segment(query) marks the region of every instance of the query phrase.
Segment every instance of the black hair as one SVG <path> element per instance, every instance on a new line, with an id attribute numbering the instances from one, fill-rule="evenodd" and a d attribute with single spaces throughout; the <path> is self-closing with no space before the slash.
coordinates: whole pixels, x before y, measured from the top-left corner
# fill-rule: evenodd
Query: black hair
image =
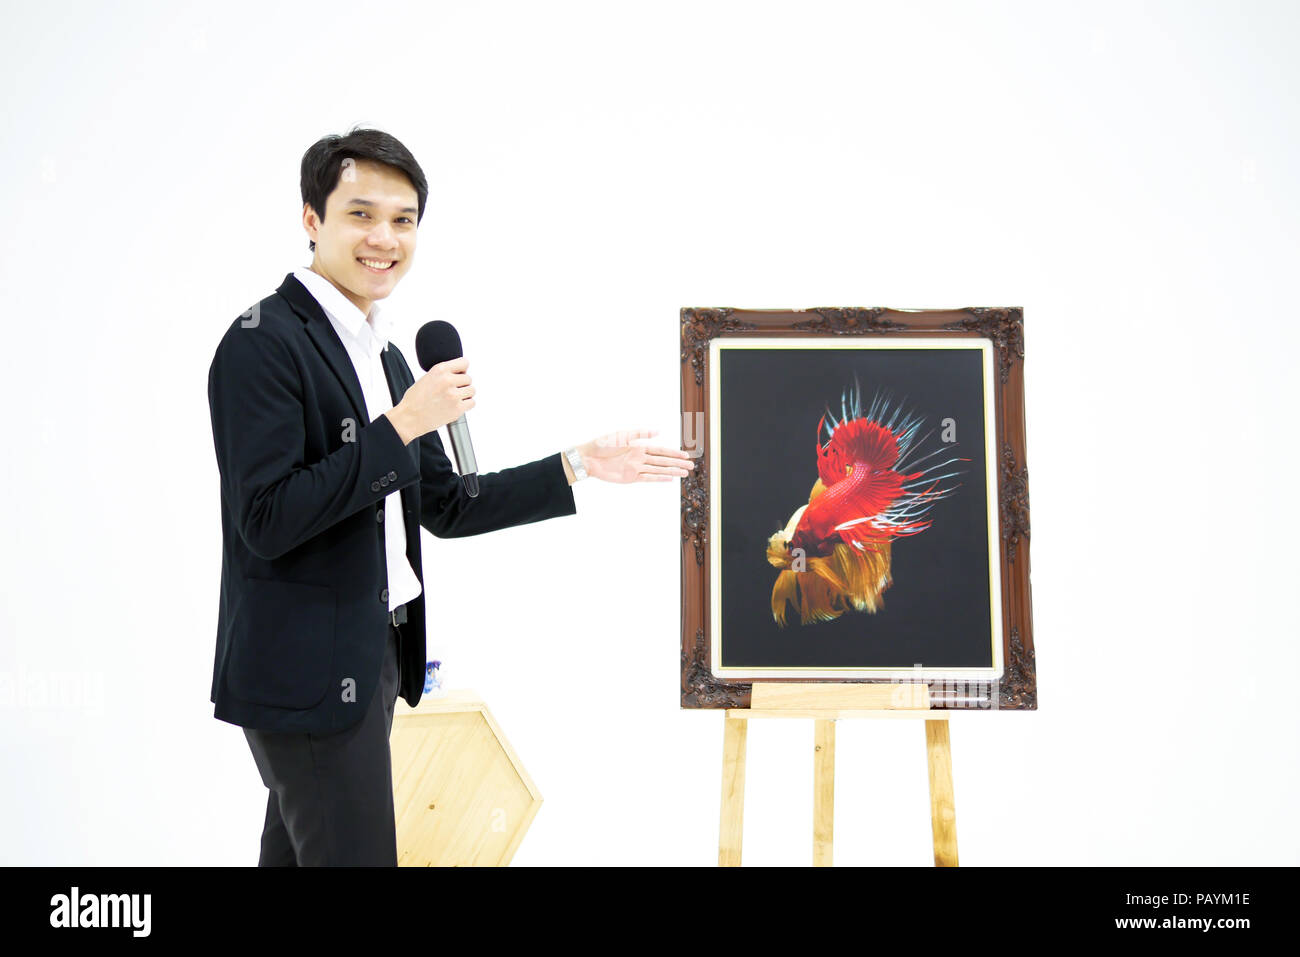
<path id="1" fill-rule="evenodd" d="M 320 139 L 305 152 L 301 162 L 300 185 L 304 205 L 310 205 L 323 223 L 327 198 L 336 188 L 346 159 L 373 161 L 395 168 L 407 176 L 417 193 L 417 226 L 423 215 L 428 192 L 427 180 L 420 166 L 410 151 L 396 138 L 384 131 L 355 127 L 344 136 L 331 134 Z M 315 242 L 309 240 L 309 249 L 314 252 Z"/>

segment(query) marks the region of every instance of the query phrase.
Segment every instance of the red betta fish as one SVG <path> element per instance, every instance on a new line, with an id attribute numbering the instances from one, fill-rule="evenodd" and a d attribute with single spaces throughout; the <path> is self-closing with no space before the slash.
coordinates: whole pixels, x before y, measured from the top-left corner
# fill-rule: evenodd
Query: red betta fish
<path id="1" fill-rule="evenodd" d="M 828 409 L 817 425 L 817 463 L 819 475 L 807 503 L 795 512 L 784 530 L 771 535 L 766 552 L 769 563 L 780 569 L 770 600 L 775 621 L 784 628 L 788 603 L 799 612 L 802 624 L 836 619 L 850 607 L 874 614 L 883 604 L 882 593 L 891 583 L 891 544 L 894 539 L 916 535 L 931 527 L 927 515 L 933 503 L 949 496 L 960 484 L 940 488 L 943 479 L 960 474 L 960 470 L 933 474 L 967 458 L 949 457 L 921 468 L 921 463 L 948 452 L 948 445 L 921 454 L 933 430 L 916 440 L 925 420 L 876 395 L 866 413 L 862 413 L 856 378 L 854 390 L 842 394 L 841 419 L 837 422 Z M 820 438 L 824 428 L 828 437 L 823 445 Z"/>

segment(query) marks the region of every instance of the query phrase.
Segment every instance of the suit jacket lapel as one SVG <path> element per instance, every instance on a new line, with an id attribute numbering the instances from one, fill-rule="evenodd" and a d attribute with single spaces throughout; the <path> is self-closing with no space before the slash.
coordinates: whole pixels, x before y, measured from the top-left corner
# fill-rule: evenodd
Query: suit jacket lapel
<path id="1" fill-rule="evenodd" d="M 359 381 L 350 358 L 319 303 L 294 275 L 289 272 L 277 291 L 291 306 L 304 322 L 309 336 L 343 386 L 362 426 L 369 425 L 369 420 Z"/>
<path id="2" fill-rule="evenodd" d="M 385 373 L 392 403 L 396 406 L 408 386 L 395 353 L 395 349 L 390 342 L 381 352 L 381 360 Z"/>
<path id="3" fill-rule="evenodd" d="M 404 364 L 397 353 L 397 348 L 390 343 L 381 351 L 381 359 L 388 384 L 391 398 L 394 405 L 399 403 L 406 390 L 414 382 L 409 377 L 409 372 L 404 368 Z M 407 447 L 414 461 L 419 467 L 419 441 L 414 441 Z"/>
<path id="4" fill-rule="evenodd" d="M 420 516 L 421 507 L 418 495 L 420 488 L 417 482 L 401 489 L 400 498 L 403 505 L 408 557 L 423 587 L 423 578 L 419 544 Z M 381 352 L 381 360 L 394 406 L 400 401 L 406 390 L 413 382 L 397 349 L 391 342 Z M 406 447 L 416 468 L 420 468 L 420 440 L 416 439 Z"/>

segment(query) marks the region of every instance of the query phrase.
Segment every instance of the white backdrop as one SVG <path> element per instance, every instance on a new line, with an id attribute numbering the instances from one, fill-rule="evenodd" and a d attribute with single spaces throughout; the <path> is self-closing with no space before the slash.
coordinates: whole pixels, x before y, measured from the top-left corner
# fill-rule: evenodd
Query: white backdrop
<path id="1" fill-rule="evenodd" d="M 460 328 L 479 395 L 471 420 L 481 469 L 507 468 L 613 429 L 649 425 L 676 439 L 681 306 L 1024 306 L 1038 712 L 955 716 L 951 732 L 962 864 L 1298 864 L 1295 604 L 1294 279 L 1297 257 L 1297 7 L 1284 3 L 522 3 L 312 3 L 7 4 L 0 272 L 7 295 L 2 387 L 10 429 L 3 450 L 0 864 L 255 864 L 266 795 L 240 729 L 214 719 L 209 696 L 221 564 L 218 484 L 206 398 L 206 369 L 225 326 L 308 258 L 298 187 L 299 158 L 314 139 L 359 123 L 391 131 L 417 155 L 432 186 L 413 270 L 389 301 L 408 360 L 419 324 L 440 317 Z M 679 485 L 577 485 L 578 515 L 470 540 L 424 539 L 431 656 L 444 658 L 449 684 L 483 693 L 546 798 L 515 864 L 715 864 L 723 716 L 678 710 Z M 836 863 L 928 865 L 930 844 L 923 730 L 918 722 L 839 722 Z M 759 722 L 750 731 L 744 862 L 804 865 L 811 861 L 811 723 Z M 505 551 L 514 570 L 505 581 L 484 573 Z"/>

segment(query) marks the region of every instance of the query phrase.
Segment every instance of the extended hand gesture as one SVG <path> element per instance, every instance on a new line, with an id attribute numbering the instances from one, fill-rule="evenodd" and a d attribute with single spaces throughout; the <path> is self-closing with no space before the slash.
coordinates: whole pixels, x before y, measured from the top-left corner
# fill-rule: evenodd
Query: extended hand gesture
<path id="1" fill-rule="evenodd" d="M 630 483 L 640 481 L 667 481 L 687 475 L 695 467 L 688 452 L 674 448 L 651 445 L 645 440 L 658 434 L 658 430 L 630 430 L 610 433 L 577 446 L 589 476 L 613 483 Z"/>

